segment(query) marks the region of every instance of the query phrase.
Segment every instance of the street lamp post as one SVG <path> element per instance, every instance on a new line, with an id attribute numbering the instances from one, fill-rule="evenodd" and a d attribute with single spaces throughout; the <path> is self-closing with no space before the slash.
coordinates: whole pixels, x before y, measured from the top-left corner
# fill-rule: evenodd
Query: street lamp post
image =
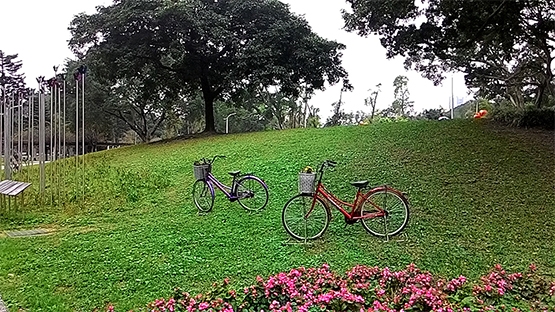
<path id="1" fill-rule="evenodd" d="M 230 114 L 225 118 L 226 122 L 226 129 L 225 133 L 227 134 L 229 131 L 229 118 L 237 113 L 232 113 Z"/>

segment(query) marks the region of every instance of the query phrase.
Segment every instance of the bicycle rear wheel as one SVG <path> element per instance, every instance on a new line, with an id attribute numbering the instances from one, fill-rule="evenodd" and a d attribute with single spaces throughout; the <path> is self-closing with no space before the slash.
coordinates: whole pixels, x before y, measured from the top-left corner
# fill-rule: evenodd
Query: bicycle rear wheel
<path id="1" fill-rule="evenodd" d="M 204 180 L 197 180 L 193 186 L 193 190 L 192 194 L 195 205 L 199 211 L 205 213 L 211 211 L 213 207 L 214 203 L 215 194 L 212 185 Z"/>
<path id="2" fill-rule="evenodd" d="M 366 231 L 376 236 L 393 236 L 399 234 L 407 225 L 409 217 L 409 207 L 408 200 L 398 191 L 388 188 L 381 188 L 379 189 L 370 191 L 368 196 L 361 209 L 361 215 L 374 214 L 384 212 L 383 216 L 371 218 L 361 219 L 362 224 Z"/>
<path id="3" fill-rule="evenodd" d="M 307 194 L 299 194 L 290 199 L 283 208 L 282 215 L 282 223 L 287 233 L 297 240 L 311 240 L 320 237 L 326 230 L 329 224 L 330 218 L 329 208 L 325 205 L 321 199 L 316 198 L 313 209 L 307 217 L 307 215 L 311 208 L 313 200 L 313 195 Z"/>
<path id="4" fill-rule="evenodd" d="M 249 211 L 259 211 L 263 209 L 267 205 L 269 196 L 267 187 L 259 178 L 252 176 L 246 176 L 237 181 L 236 195 L 237 193 L 237 199 L 240 205 L 245 209 Z"/>

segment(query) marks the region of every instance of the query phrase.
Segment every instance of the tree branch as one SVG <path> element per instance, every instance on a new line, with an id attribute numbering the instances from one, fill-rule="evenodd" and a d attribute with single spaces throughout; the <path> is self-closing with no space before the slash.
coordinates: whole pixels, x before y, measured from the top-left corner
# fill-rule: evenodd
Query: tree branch
<path id="1" fill-rule="evenodd" d="M 484 23 L 478 30 L 473 38 L 461 45 L 459 45 L 459 48 L 465 48 L 467 47 L 477 40 L 482 34 L 482 33 L 493 17 L 498 14 L 507 1 L 508 0 L 503 0 L 501 4 L 496 8 L 492 14 L 490 14 Z"/>

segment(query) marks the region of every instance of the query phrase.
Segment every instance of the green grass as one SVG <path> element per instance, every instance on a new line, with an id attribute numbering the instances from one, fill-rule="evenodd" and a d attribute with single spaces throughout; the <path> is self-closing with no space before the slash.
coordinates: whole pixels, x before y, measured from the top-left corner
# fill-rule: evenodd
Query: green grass
<path id="1" fill-rule="evenodd" d="M 73 190 L 74 179 L 72 166 L 58 167 L 67 171 L 65 204 L 55 207 L 40 204 L 36 180 L 25 198 L 27 205 L 16 210 L 0 210 L 0 230 L 42 227 L 56 229 L 55 235 L 15 239 L 0 236 L 0 294 L 11 310 L 48 311 L 90 311 L 112 302 L 119 309 L 136 309 L 157 298 L 169 296 L 176 286 L 193 293 L 204 291 L 214 282 L 229 277 L 237 288 L 254 282 L 256 275 L 264 276 L 299 266 L 316 266 L 328 262 L 333 270 L 342 271 L 356 264 L 376 265 L 399 269 L 412 262 L 422 268 L 447 277 L 463 275 L 476 279 L 498 262 L 511 270 L 523 270 L 533 261 L 547 274 L 555 273 L 555 191 L 555 153 L 552 140 L 553 133 L 538 133 L 494 127 L 480 122 L 461 121 L 457 122 L 417 122 L 317 129 L 304 129 L 218 136 L 131 147 L 86 155 L 88 177 L 85 204 L 80 206 L 73 198 L 81 196 Z M 389 184 L 407 193 L 412 206 L 410 223 L 402 235 L 388 242 L 366 234 L 360 224 L 345 226 L 341 215 L 334 211 L 331 225 L 324 237 L 308 245 L 291 243 L 281 224 L 281 209 L 288 199 L 296 193 L 297 173 L 307 165 L 315 166 L 325 159 L 334 159 L 340 164 L 324 178 L 328 188 L 342 198 L 351 199 L 355 192 L 349 181 L 368 179 L 372 185 Z M 218 193 L 213 212 L 199 216 L 191 198 L 193 160 L 223 153 L 227 158 L 216 162 L 213 172 L 228 183 L 227 171 L 238 169 L 255 173 L 267 181 L 270 191 L 270 203 L 262 213 L 249 214 L 236 203 L 229 203 Z"/>

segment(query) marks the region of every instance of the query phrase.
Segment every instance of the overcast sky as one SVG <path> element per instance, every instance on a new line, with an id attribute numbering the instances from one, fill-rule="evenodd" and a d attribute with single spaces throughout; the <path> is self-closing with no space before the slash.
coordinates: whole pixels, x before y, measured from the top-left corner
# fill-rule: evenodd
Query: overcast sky
<path id="1" fill-rule="evenodd" d="M 433 83 L 421 77 L 419 73 L 413 71 L 405 72 L 401 59 L 386 60 L 385 49 L 381 46 L 377 37 L 364 38 L 342 30 L 343 23 L 340 12 L 341 8 L 348 8 L 344 0 L 282 0 L 290 5 L 292 11 L 305 16 L 314 31 L 324 38 L 337 41 L 346 45 L 343 58 L 343 65 L 349 73 L 349 78 L 355 90 L 342 95 L 346 111 L 364 110 L 369 113 L 369 108 L 364 106 L 364 99 L 370 95 L 369 88 L 374 88 L 376 84 L 382 83 L 382 90 L 378 99 L 378 108 L 386 108 L 393 100 L 393 81 L 397 75 L 406 75 L 409 79 L 408 86 L 416 111 L 431 108 L 448 108 L 449 99 L 451 94 L 451 78 L 444 81 L 443 86 L 435 87 Z M 27 78 L 27 83 L 32 87 L 36 86 L 35 78 L 42 75 L 48 77 L 53 75 L 53 66 L 62 64 L 66 58 L 73 56 L 66 45 L 71 35 L 67 29 L 74 15 L 81 12 L 94 13 L 96 5 L 110 5 L 113 1 L 103 0 L 0 0 L 0 49 L 8 54 L 19 54 L 19 58 L 23 63 L 23 71 Z M 331 104 L 339 99 L 340 86 L 334 86 L 315 94 L 308 104 L 321 108 L 320 115 L 324 121 L 331 113 Z M 462 74 L 453 75 L 455 97 L 468 97 Z"/>

